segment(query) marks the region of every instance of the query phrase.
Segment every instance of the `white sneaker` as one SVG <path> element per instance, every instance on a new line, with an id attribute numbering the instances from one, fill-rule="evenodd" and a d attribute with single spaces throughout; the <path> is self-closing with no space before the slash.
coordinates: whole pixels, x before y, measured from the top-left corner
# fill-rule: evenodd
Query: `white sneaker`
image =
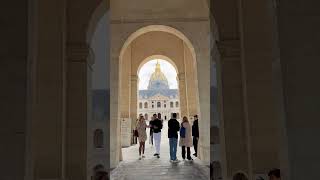
<path id="1" fill-rule="evenodd" d="M 177 159 L 172 162 L 178 163 L 181 161 Z"/>

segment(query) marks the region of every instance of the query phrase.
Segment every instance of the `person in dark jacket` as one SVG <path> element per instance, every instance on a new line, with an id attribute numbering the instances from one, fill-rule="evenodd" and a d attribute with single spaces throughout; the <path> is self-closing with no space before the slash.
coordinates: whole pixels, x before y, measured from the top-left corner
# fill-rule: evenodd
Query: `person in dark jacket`
<path id="1" fill-rule="evenodd" d="M 150 143 L 153 147 L 153 126 L 152 125 L 154 118 L 152 115 L 150 122 L 149 120 L 150 134 L 150 140 L 149 145 Z"/>
<path id="2" fill-rule="evenodd" d="M 156 153 L 153 155 L 156 156 L 159 158 L 160 158 L 160 152 L 161 136 L 162 122 L 161 120 L 157 118 L 157 114 L 155 114 L 153 115 L 154 119 L 152 123 L 153 131 L 153 133 L 154 141 L 156 149 Z"/>
<path id="3" fill-rule="evenodd" d="M 177 151 L 178 133 L 179 129 L 180 131 L 180 125 L 176 118 L 177 118 L 177 114 L 175 113 L 173 113 L 172 117 L 173 118 L 168 121 L 168 136 L 169 140 L 170 154 L 170 161 L 173 162 L 178 162 L 178 160 L 176 156 Z"/>
<path id="4" fill-rule="evenodd" d="M 199 132 L 198 119 L 198 115 L 194 115 L 194 121 L 192 127 L 192 128 L 193 144 L 195 152 L 193 155 L 196 157 L 197 157 L 198 144 L 199 138 Z"/>

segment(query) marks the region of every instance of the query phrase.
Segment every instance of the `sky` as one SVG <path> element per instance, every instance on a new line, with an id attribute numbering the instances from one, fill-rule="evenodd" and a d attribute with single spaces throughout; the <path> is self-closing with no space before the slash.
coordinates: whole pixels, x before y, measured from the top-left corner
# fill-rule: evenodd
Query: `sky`
<path id="1" fill-rule="evenodd" d="M 139 83 L 139 90 L 142 90 L 147 89 L 147 88 L 151 74 L 155 71 L 157 60 L 152 60 L 150 61 L 149 61 L 142 66 L 138 75 L 140 80 Z M 165 60 L 158 59 L 159 62 L 161 67 L 161 70 L 164 74 L 167 77 L 170 89 L 176 89 L 178 88 L 177 79 L 176 81 L 177 73 L 175 69 L 172 64 Z"/>

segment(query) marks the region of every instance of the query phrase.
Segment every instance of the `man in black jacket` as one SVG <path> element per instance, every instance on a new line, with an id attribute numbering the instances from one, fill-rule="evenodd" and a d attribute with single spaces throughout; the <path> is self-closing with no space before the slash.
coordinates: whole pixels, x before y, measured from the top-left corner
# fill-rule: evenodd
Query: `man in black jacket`
<path id="1" fill-rule="evenodd" d="M 154 119 L 152 123 L 153 129 L 153 133 L 154 141 L 156 149 L 156 153 L 153 155 L 158 157 L 159 159 L 160 157 L 160 152 L 161 136 L 162 122 L 161 120 L 157 118 L 157 114 L 155 114 L 153 115 Z"/>
<path id="2" fill-rule="evenodd" d="M 193 154 L 196 158 L 197 156 L 197 150 L 198 146 L 199 134 L 198 117 L 197 115 L 194 115 L 194 121 L 192 126 L 192 130 L 193 142 L 195 153 Z"/>
<path id="3" fill-rule="evenodd" d="M 172 117 L 173 118 L 168 121 L 168 134 L 170 150 L 170 158 L 171 162 L 178 162 L 178 160 L 176 156 L 177 151 L 178 133 L 179 129 L 180 131 L 180 125 L 178 121 L 176 120 L 177 116 L 177 114 L 175 113 L 173 113 Z"/>

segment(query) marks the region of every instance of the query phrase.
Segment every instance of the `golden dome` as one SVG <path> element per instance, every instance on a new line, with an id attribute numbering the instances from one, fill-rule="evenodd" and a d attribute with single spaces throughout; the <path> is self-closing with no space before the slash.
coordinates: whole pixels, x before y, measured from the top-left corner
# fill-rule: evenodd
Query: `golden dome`
<path id="1" fill-rule="evenodd" d="M 159 63 L 157 60 L 156 69 L 155 67 L 155 72 L 153 72 L 150 78 L 149 82 L 148 89 L 169 89 L 168 81 L 166 77 L 161 70 L 161 68 Z"/>
<path id="2" fill-rule="evenodd" d="M 152 74 L 150 78 L 150 81 L 157 81 L 155 80 L 167 81 L 167 78 L 166 77 L 161 70 L 161 68 L 159 63 L 157 60 L 156 69 L 155 67 L 155 72 L 153 73 Z"/>

